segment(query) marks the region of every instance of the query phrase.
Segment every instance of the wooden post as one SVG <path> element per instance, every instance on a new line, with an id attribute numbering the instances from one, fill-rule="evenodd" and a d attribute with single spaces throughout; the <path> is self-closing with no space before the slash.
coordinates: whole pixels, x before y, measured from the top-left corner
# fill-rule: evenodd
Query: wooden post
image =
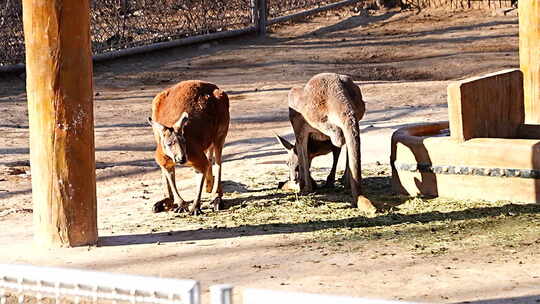
<path id="1" fill-rule="evenodd" d="M 268 1 L 266 0 L 258 0 L 259 4 L 258 6 L 259 10 L 258 17 L 258 34 L 262 36 L 265 36 L 267 32 L 266 29 L 268 20 L 267 22 L 268 15 L 267 17 L 268 7 Z"/>
<path id="2" fill-rule="evenodd" d="M 537 0 L 519 0 L 518 4 L 519 10 L 519 41 L 520 67 L 524 75 L 524 92 L 525 114 L 526 123 L 536 124 L 540 122 L 540 2 Z"/>
<path id="3" fill-rule="evenodd" d="M 259 31 L 259 0 L 250 0 L 251 8 L 251 21 L 256 30 L 257 34 Z"/>
<path id="4" fill-rule="evenodd" d="M 29 113 L 30 141 L 30 154 L 32 178 L 32 196 L 34 208 L 34 240 L 39 245 L 49 247 L 66 247 L 93 244 L 97 242 L 97 221 L 94 143 L 91 44 L 90 35 L 89 0 L 23 0 L 23 16 L 26 50 L 27 90 Z"/>

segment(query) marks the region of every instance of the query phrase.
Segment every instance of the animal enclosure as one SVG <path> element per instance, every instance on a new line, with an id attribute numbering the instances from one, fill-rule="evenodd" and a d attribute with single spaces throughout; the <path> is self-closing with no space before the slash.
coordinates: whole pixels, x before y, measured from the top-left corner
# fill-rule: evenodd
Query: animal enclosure
<path id="1" fill-rule="evenodd" d="M 349 7 L 285 26 L 276 27 L 267 38 L 226 40 L 207 50 L 192 46 L 95 64 L 95 112 L 99 226 L 103 242 L 100 246 L 65 250 L 55 255 L 40 256 L 23 245 L 32 240 L 27 229 L 31 222 L 30 190 L 27 160 L 28 130 L 23 82 L 14 76 L 0 80 L 2 127 L 0 194 L 0 226 L 11 229 L 0 229 L 0 260 L 27 263 L 48 263 L 52 266 L 82 268 L 122 273 L 195 279 L 203 284 L 226 283 L 235 286 L 389 299 L 431 303 L 469 301 L 495 298 L 497 293 L 505 293 L 510 297 L 523 296 L 526 282 L 537 283 L 539 211 L 538 206 L 470 201 L 411 199 L 387 195 L 390 191 L 388 170 L 382 153 L 367 151 L 363 156 L 375 155 L 382 164 L 365 173 L 367 195 L 376 202 L 405 202 L 396 209 L 368 219 L 346 205 L 351 195 L 342 188 L 300 197 L 268 188 L 283 178 L 286 168 L 284 157 L 270 131 L 274 129 L 290 139 L 291 131 L 283 103 L 289 86 L 304 82 L 318 70 L 333 71 L 351 68 L 365 95 L 369 111 L 363 126 L 363 147 L 374 147 L 379 140 L 387 143 L 390 128 L 417 121 L 441 119 L 444 83 L 432 80 L 462 77 L 487 67 L 499 69 L 502 55 L 516 63 L 517 22 L 515 16 L 493 17 L 479 11 L 454 13 L 408 11 L 377 16 L 356 16 Z M 177 79 L 202 77 L 219 84 L 232 95 L 231 129 L 225 150 L 225 196 L 230 208 L 196 217 L 150 212 L 151 204 L 161 198 L 160 172 L 153 160 L 154 138 L 146 122 L 152 97 Z M 178 173 L 186 180 L 181 185 L 186 195 L 193 188 L 190 169 L 178 167 Z M 429 69 L 430 81 L 405 81 Z M 328 173 L 329 160 L 314 177 L 321 183 Z M 500 281 L 523 288 L 510 293 Z M 427 15 L 445 14 L 439 22 Z M 432 76 L 434 67 L 447 74 Z M 384 82 L 380 79 L 403 79 L 396 82 Z"/>

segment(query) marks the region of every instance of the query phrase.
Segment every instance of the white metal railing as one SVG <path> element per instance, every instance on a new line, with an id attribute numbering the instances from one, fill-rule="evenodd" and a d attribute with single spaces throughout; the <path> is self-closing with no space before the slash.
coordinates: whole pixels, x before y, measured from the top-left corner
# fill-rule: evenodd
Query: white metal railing
<path id="1" fill-rule="evenodd" d="M 120 301 L 134 303 L 141 303 L 170 304 L 174 303 L 187 304 L 200 304 L 200 291 L 199 282 L 192 280 L 183 280 L 142 276 L 126 275 L 69 269 L 23 265 L 12 265 L 0 264 L 0 301 L 5 304 L 5 298 L 10 294 L 19 298 L 19 303 L 24 302 L 24 295 L 30 295 L 38 300 L 45 298 L 50 298 L 58 300 L 66 297 L 73 298 L 75 303 L 83 300 L 95 303 L 102 301 Z"/>
<path id="2" fill-rule="evenodd" d="M 5 304 L 8 297 L 15 297 L 19 304 L 34 302 L 25 299 L 35 298 L 37 303 L 42 303 L 43 299 L 52 300 L 56 303 L 107 303 L 128 302 L 133 304 L 142 303 L 165 304 L 201 304 L 200 285 L 196 280 L 184 280 L 143 276 L 115 274 L 81 270 L 23 265 L 14 265 L 0 264 L 0 304 Z M 408 304 L 404 302 L 326 295 L 275 291 L 248 288 L 242 291 L 243 304 L 297 304 L 301 303 L 320 304 Z M 211 304 L 233 304 L 233 287 L 229 285 L 214 285 L 209 287 Z"/>

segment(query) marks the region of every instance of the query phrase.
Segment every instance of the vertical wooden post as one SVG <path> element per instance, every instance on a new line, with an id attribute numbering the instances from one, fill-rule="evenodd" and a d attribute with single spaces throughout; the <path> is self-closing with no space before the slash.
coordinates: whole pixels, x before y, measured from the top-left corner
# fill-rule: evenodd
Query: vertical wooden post
<path id="1" fill-rule="evenodd" d="M 48 247 L 66 247 L 93 244 L 97 242 L 97 220 L 94 143 L 92 78 L 91 44 L 90 35 L 89 0 L 23 0 L 23 16 L 26 50 L 27 90 L 29 113 L 31 170 L 32 174 L 32 196 L 34 208 L 34 238 L 37 244 Z"/>
<path id="2" fill-rule="evenodd" d="M 268 1 L 266 0 L 258 0 L 259 4 L 258 6 L 259 10 L 258 17 L 258 26 L 259 24 L 258 30 L 258 34 L 262 36 L 265 36 L 267 32 L 266 29 L 267 25 L 267 21 L 268 15 L 267 17 L 268 5 Z"/>
<path id="3" fill-rule="evenodd" d="M 259 0 L 250 0 L 251 8 L 251 21 L 256 30 L 257 34 L 259 31 Z"/>
<path id="4" fill-rule="evenodd" d="M 540 2 L 537 0 L 519 0 L 518 4 L 519 10 L 519 41 L 520 67 L 524 75 L 524 91 L 525 117 L 526 123 L 536 124 L 540 123 Z"/>

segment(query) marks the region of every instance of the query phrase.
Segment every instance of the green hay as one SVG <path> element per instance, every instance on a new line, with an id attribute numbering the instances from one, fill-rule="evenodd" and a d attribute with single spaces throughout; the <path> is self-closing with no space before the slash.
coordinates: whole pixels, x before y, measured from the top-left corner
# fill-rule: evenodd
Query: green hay
<path id="1" fill-rule="evenodd" d="M 431 199 L 419 197 L 414 198 L 393 194 L 391 190 L 389 168 L 385 166 L 374 166 L 363 170 L 365 195 L 378 206 L 385 206 L 386 211 L 368 216 L 361 211 L 349 206 L 350 194 L 337 182 L 335 188 L 322 188 L 309 195 L 299 195 L 295 193 L 275 189 L 278 181 L 286 179 L 286 170 L 272 172 L 262 176 L 245 178 L 245 184 L 240 184 L 243 191 L 227 193 L 224 198 L 228 209 L 218 212 L 207 211 L 204 215 L 197 217 L 180 214 L 171 214 L 169 220 L 174 221 L 176 225 L 198 227 L 204 229 L 215 229 L 224 228 L 247 235 L 294 233 L 300 234 L 308 242 L 322 242 L 329 246 L 342 247 L 344 242 L 351 243 L 379 240 L 393 241 L 409 247 L 412 251 L 423 254 L 445 254 L 452 250 L 471 249 L 486 246 L 516 246 L 540 241 L 540 205 L 521 205 L 502 201 L 494 202 L 440 198 Z M 321 184 L 327 175 L 327 170 L 314 170 L 314 178 Z"/>

